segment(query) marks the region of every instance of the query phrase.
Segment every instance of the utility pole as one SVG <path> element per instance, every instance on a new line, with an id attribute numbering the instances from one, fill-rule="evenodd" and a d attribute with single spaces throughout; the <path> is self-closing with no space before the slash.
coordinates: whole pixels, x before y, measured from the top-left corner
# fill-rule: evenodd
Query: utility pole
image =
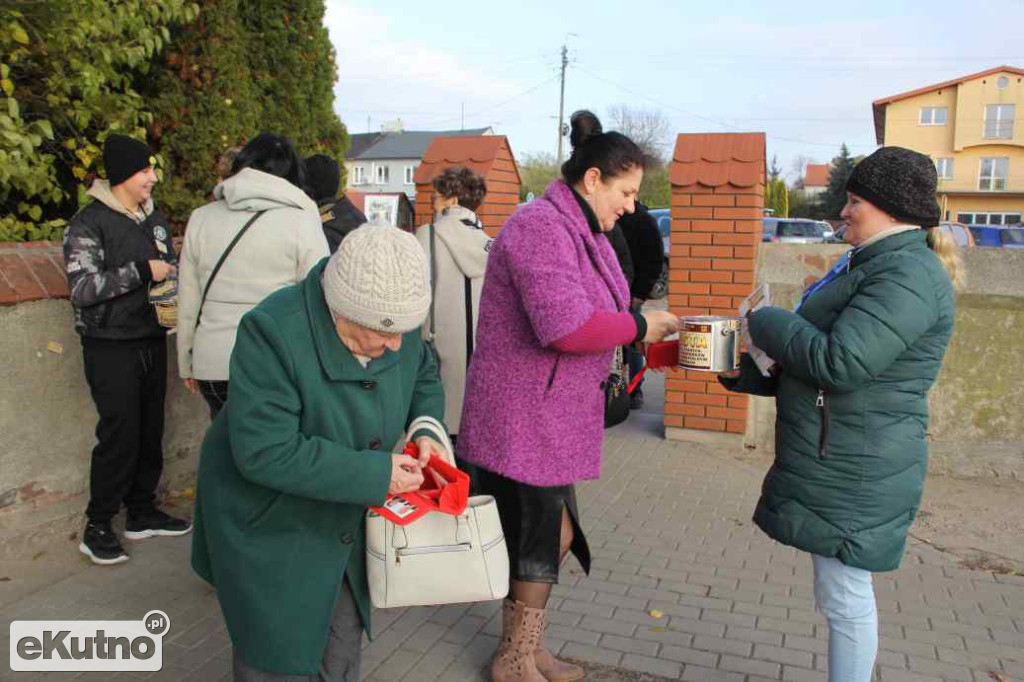
<path id="1" fill-rule="evenodd" d="M 562 164 L 563 156 L 563 143 L 564 109 L 565 79 L 566 69 L 568 64 L 567 51 L 567 44 L 563 43 L 561 54 L 561 83 L 558 122 L 557 162 L 559 166 Z"/>

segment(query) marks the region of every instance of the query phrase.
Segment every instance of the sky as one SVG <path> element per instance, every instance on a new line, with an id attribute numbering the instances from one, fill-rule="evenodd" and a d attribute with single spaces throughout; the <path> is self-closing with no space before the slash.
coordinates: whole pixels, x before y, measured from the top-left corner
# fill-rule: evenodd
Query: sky
<path id="1" fill-rule="evenodd" d="M 338 77 L 335 106 L 351 133 L 378 131 L 383 123 L 400 118 L 408 131 L 489 127 L 508 137 L 515 157 L 557 150 L 560 47 L 568 45 L 564 112 L 590 108 L 609 128 L 608 107 L 622 105 L 661 112 L 672 131 L 665 144 L 669 153 L 677 133 L 766 132 L 768 157 L 775 155 L 789 178 L 803 159 L 827 163 L 845 142 L 853 154 L 867 154 L 876 148 L 871 107 L 873 100 L 1002 65 L 1024 67 L 1024 0 L 902 2 L 865 0 L 858 3 L 658 0 L 566 2 L 520 0 L 519 4 L 457 0 L 439 2 L 327 0 L 326 24 L 337 53 Z"/>

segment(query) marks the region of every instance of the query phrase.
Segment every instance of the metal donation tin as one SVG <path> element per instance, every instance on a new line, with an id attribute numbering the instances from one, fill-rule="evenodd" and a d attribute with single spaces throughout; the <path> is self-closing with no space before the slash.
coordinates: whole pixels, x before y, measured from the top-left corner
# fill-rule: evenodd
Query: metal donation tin
<path id="1" fill-rule="evenodd" d="M 739 368 L 740 346 L 740 319 L 736 317 L 708 316 L 686 316 L 681 318 L 679 348 L 679 366 L 684 369 L 714 372 L 723 372 Z"/>

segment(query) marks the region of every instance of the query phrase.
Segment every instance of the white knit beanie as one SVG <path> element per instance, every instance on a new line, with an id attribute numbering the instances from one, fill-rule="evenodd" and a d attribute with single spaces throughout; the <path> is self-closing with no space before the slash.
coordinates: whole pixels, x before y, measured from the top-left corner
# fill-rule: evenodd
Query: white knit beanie
<path id="1" fill-rule="evenodd" d="M 364 327 L 383 332 L 406 333 L 422 325 L 428 312 L 431 298 L 426 254 L 414 236 L 397 228 L 380 224 L 366 223 L 348 234 L 327 264 L 323 276 L 323 286 L 327 304 L 333 313 Z"/>

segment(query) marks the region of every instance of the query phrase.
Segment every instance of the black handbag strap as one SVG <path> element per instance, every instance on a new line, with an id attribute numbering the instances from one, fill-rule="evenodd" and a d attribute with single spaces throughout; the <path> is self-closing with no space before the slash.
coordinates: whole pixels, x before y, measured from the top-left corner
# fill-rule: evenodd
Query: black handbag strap
<path id="1" fill-rule="evenodd" d="M 435 304 L 436 292 L 437 270 L 435 230 L 435 226 L 432 221 L 429 226 L 430 262 L 431 293 L 430 310 L 430 339 L 432 342 L 435 337 Z"/>
<path id="2" fill-rule="evenodd" d="M 474 319 L 473 312 L 472 281 L 468 276 L 464 276 L 465 322 L 466 320 L 466 365 L 468 369 L 474 350 Z"/>
<path id="3" fill-rule="evenodd" d="M 258 212 L 249 219 L 229 244 L 215 265 L 212 271 L 204 289 L 196 321 L 196 328 L 198 328 L 200 323 L 203 308 L 212 284 L 227 258 L 241 238 L 249 229 L 257 219 L 263 215 L 266 211 Z"/>

